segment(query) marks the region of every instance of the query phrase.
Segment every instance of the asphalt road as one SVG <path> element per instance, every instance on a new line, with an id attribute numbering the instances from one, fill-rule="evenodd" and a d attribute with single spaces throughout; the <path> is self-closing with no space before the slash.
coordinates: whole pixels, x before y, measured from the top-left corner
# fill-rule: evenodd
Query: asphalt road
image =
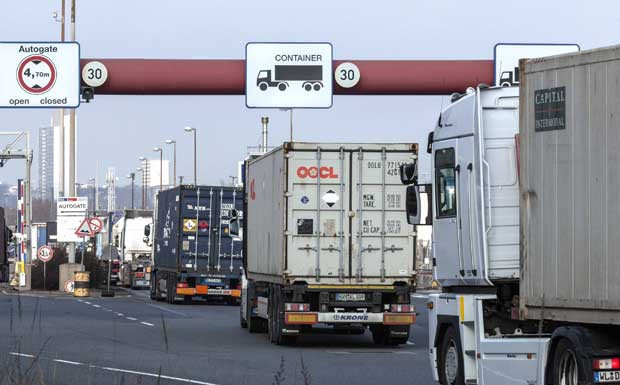
<path id="1" fill-rule="evenodd" d="M 304 384 L 304 374 L 312 385 L 327 384 L 415 384 L 426 385 L 433 384 L 428 361 L 426 332 L 427 318 L 424 298 L 412 298 L 420 313 L 408 344 L 397 347 L 377 347 L 372 344 L 370 333 L 362 335 L 340 335 L 324 332 L 301 337 L 296 346 L 282 347 L 270 344 L 265 334 L 250 334 L 239 326 L 239 307 L 196 302 L 192 305 L 170 305 L 149 300 L 147 291 L 121 291 L 116 298 L 89 298 L 82 300 L 61 296 L 20 296 L 0 290 L 0 384 L 185 384 Z M 278 381 L 274 377 L 280 372 L 282 379 Z"/>

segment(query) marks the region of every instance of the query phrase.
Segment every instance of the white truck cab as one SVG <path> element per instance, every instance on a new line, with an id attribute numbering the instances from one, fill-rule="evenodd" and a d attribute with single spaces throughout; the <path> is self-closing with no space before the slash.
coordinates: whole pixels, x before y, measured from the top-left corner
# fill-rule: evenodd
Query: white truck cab
<path id="1" fill-rule="evenodd" d="M 493 323 L 496 317 L 503 317 L 511 324 L 512 313 L 511 298 L 498 298 L 498 282 L 510 286 L 518 285 L 519 273 L 519 192 L 517 158 L 517 147 L 519 90 L 515 87 L 471 88 L 463 95 L 453 95 L 452 102 L 441 114 L 434 130 L 429 136 L 428 150 L 432 155 L 432 188 L 426 187 L 432 213 L 418 213 L 417 208 L 421 186 L 413 185 L 408 187 L 409 214 L 412 221 L 425 216 L 433 226 L 433 261 L 434 277 L 441 286 L 443 292 L 429 295 L 429 352 L 434 378 L 444 385 L 475 384 L 482 385 L 543 384 L 544 365 L 549 338 L 545 336 L 524 336 L 517 322 L 508 327 L 502 322 Z M 496 313 L 490 310 L 499 300 L 508 304 Z"/>

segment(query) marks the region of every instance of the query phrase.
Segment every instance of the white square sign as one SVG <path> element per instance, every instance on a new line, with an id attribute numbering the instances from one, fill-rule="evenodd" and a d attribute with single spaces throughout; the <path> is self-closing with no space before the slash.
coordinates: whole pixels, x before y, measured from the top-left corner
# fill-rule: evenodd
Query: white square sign
<path id="1" fill-rule="evenodd" d="M 519 85 L 519 73 L 518 68 L 520 59 L 542 57 L 574 52 L 580 51 L 578 44 L 520 44 L 500 43 L 495 45 L 494 52 L 494 77 L 496 86 L 515 86 Z"/>
<path id="2" fill-rule="evenodd" d="M 246 106 L 252 108 L 329 108 L 332 104 L 332 47 L 330 43 L 247 43 L 246 48 Z"/>
<path id="3" fill-rule="evenodd" d="M 79 44 L 75 42 L 0 42 L 0 107 L 17 108 L 53 108 L 66 107 L 71 108 L 78 107 L 80 103 L 80 53 Z"/>
<path id="4" fill-rule="evenodd" d="M 76 231 L 86 216 L 88 207 L 88 197 L 59 197 L 57 200 L 57 242 L 81 242 L 84 240 L 75 234 Z"/>

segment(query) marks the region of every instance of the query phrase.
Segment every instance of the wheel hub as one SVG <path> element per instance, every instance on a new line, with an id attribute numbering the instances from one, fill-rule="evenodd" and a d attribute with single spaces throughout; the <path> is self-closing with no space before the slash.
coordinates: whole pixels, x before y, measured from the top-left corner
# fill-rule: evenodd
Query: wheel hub
<path id="1" fill-rule="evenodd" d="M 458 370 L 458 352 L 454 341 L 450 341 L 449 347 L 446 351 L 444 358 L 445 368 L 445 375 L 448 382 L 450 385 L 456 381 Z"/>

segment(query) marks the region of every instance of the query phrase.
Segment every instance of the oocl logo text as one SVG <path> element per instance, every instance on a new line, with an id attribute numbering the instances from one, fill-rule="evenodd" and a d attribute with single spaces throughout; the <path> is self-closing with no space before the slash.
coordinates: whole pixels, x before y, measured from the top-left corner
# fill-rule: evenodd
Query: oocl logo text
<path id="1" fill-rule="evenodd" d="M 337 179 L 339 176 L 334 172 L 334 167 L 330 167 L 324 166 L 319 168 L 314 166 L 310 167 L 305 166 L 301 166 L 297 168 L 297 176 L 300 178 L 307 178 L 316 179 L 319 175 L 321 179 Z"/>

